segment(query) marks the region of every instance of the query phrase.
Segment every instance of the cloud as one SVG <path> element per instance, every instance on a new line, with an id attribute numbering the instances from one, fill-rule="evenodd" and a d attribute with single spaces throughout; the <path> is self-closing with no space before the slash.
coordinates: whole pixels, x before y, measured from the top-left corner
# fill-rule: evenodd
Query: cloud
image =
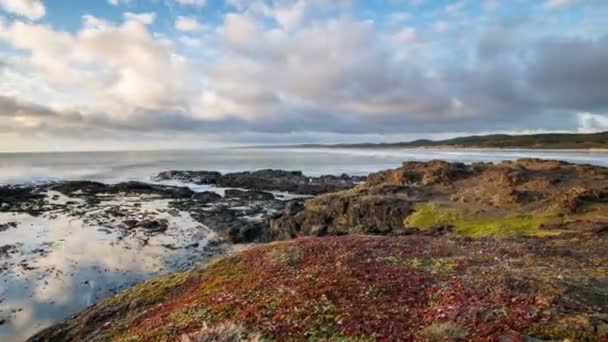
<path id="1" fill-rule="evenodd" d="M 181 5 L 188 6 L 192 6 L 203 7 L 207 6 L 207 0 L 173 0 L 177 3 Z"/>
<path id="2" fill-rule="evenodd" d="M 190 76 L 188 60 L 174 53 L 171 43 L 161 39 L 155 39 L 147 32 L 146 27 L 139 19 L 130 18 L 120 25 L 114 25 L 86 15 L 84 28 L 76 34 L 52 30 L 49 26 L 29 24 L 17 21 L 5 27 L 0 27 L 0 40 L 27 53 L 14 56 L 10 62 L 14 68 L 27 71 L 39 80 L 61 90 L 81 93 L 85 102 L 101 111 L 125 115 L 139 108 L 150 110 L 166 109 L 171 110 L 183 106 L 188 89 L 195 83 L 189 84 Z"/>
<path id="3" fill-rule="evenodd" d="M 153 24 L 157 17 L 156 13 L 151 12 L 145 13 L 137 13 L 125 12 L 123 17 L 127 20 L 133 20 L 141 22 L 143 24 L 148 25 Z"/>
<path id="4" fill-rule="evenodd" d="M 450 13 L 455 13 L 460 11 L 467 5 L 466 0 L 461 0 L 456 2 L 448 4 L 445 8 L 445 12 Z"/>
<path id="5" fill-rule="evenodd" d="M 309 0 L 244 1 L 229 0 L 230 11 L 219 16 L 223 20 L 212 29 L 192 17 L 178 16 L 173 24 L 179 32 L 151 32 L 156 13 L 126 13 L 119 24 L 91 15 L 83 15 L 81 28 L 70 33 L 46 25 L 17 20 L 0 25 L 0 41 L 15 53 L 2 55 L 3 71 L 19 77 L 0 77 L 0 94 L 11 95 L 13 102 L 3 99 L 13 115 L 6 122 L 17 131 L 43 131 L 69 135 L 75 126 L 94 132 L 132 132 L 136 135 L 177 131 L 194 134 L 222 136 L 234 141 L 236 133 L 272 140 L 271 135 L 318 137 L 382 134 L 393 135 L 426 132 L 544 129 L 569 130 L 602 128 L 608 103 L 604 90 L 608 87 L 608 34 L 596 30 L 590 37 L 557 30 L 544 31 L 539 28 L 557 26 L 547 18 L 525 17 L 492 19 L 492 14 L 503 10 L 503 6 L 476 18 L 468 15 L 470 2 L 452 2 L 455 8 L 448 13 L 443 5 L 427 16 L 423 25 L 404 12 L 376 17 L 352 14 L 350 1 Z M 17 79 L 31 82 L 16 88 Z M 38 114 L 16 115 L 27 111 Z M 394 0 L 396 6 L 405 2 Z"/>
<path id="6" fill-rule="evenodd" d="M 540 41 L 535 48 L 536 58 L 528 67 L 528 77 L 531 85 L 539 90 L 540 96 L 547 106 L 554 106 L 558 108 L 586 111 L 608 111 L 608 98 L 605 91 L 608 87 L 608 34 L 596 40 L 575 38 L 549 39 Z"/>
<path id="7" fill-rule="evenodd" d="M 579 0 L 545 0 L 543 5 L 547 8 L 552 9 L 558 9 L 567 7 L 575 4 L 581 1 Z"/>
<path id="8" fill-rule="evenodd" d="M 10 13 L 16 14 L 27 18 L 31 20 L 38 20 L 46 15 L 46 9 L 44 5 L 41 0 L 0 0 L 0 8 L 1 8 Z"/>
<path id="9" fill-rule="evenodd" d="M 190 17 L 179 16 L 176 20 L 175 23 L 175 27 L 177 30 L 186 32 L 199 31 L 205 29 L 205 26 L 195 19 Z"/>

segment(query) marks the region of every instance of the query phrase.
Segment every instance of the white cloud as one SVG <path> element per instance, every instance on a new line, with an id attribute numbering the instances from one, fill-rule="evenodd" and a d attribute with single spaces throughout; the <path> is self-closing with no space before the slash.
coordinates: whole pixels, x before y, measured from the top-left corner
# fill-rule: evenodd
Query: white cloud
<path id="1" fill-rule="evenodd" d="M 447 13 L 455 13 L 461 11 L 466 5 L 466 0 L 463 0 L 455 2 L 446 5 L 445 10 Z"/>
<path id="2" fill-rule="evenodd" d="M 148 25 L 153 24 L 156 19 L 157 14 L 153 12 L 143 13 L 137 13 L 125 12 L 123 15 L 126 20 L 133 20 L 138 21 L 143 24 Z"/>
<path id="3" fill-rule="evenodd" d="M 0 8 L 1 8 L 10 13 L 16 14 L 27 18 L 31 20 L 37 20 L 45 16 L 46 10 L 44 5 L 41 0 L 0 0 Z"/>
<path id="4" fill-rule="evenodd" d="M 585 112 L 579 113 L 577 115 L 579 123 L 579 131 L 584 133 L 593 132 L 600 132 L 608 130 L 608 116 L 605 116 L 592 113 Z"/>
<path id="5" fill-rule="evenodd" d="M 543 5 L 547 8 L 552 9 L 557 9 L 567 7 L 579 2 L 581 1 L 579 0 L 545 0 Z"/>
<path id="6" fill-rule="evenodd" d="M 180 16 L 176 19 L 175 23 L 175 27 L 177 30 L 186 32 L 193 31 L 200 31 L 206 28 L 206 27 L 194 18 L 181 16 Z"/>
<path id="7" fill-rule="evenodd" d="M 417 31 L 416 28 L 412 27 L 404 27 L 406 28 L 402 28 L 396 35 L 395 38 L 396 38 L 398 42 L 410 42 L 415 40 Z"/>
<path id="8" fill-rule="evenodd" d="M 207 0 L 173 0 L 177 3 L 181 5 L 190 6 L 205 7 L 207 4 Z"/>
<path id="9" fill-rule="evenodd" d="M 185 98 L 188 92 L 188 87 L 195 87 L 196 82 L 190 82 L 188 61 L 174 53 L 172 46 L 167 41 L 151 37 L 143 23 L 138 20 L 128 20 L 120 25 L 115 25 L 89 15 L 84 18 L 84 28 L 75 34 L 53 30 L 47 26 L 29 24 L 17 21 L 5 27 L 0 27 L 0 40 L 16 48 L 30 53 L 10 59 L 11 65 L 56 88 L 81 94 L 84 103 L 93 111 L 111 113 L 119 118 L 139 109 L 152 110 L 175 110 L 187 105 Z"/>

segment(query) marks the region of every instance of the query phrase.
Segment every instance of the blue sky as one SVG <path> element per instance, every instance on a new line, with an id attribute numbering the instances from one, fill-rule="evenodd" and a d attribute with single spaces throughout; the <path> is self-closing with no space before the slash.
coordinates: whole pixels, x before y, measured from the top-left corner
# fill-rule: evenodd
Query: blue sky
<path id="1" fill-rule="evenodd" d="M 226 144 L 383 141 L 405 140 L 423 137 L 440 138 L 472 133 L 565 131 L 578 132 L 608 130 L 608 20 L 608 2 L 601 0 L 313 0 L 0 0 L 0 116 L 0 151 L 145 148 L 154 147 L 172 148 Z"/>

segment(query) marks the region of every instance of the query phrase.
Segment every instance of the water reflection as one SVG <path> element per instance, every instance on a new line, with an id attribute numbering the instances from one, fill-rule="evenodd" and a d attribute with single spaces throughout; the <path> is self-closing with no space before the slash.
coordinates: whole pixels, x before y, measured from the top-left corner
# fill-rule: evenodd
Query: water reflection
<path id="1" fill-rule="evenodd" d="M 96 302 L 106 296 L 155 275 L 187 268 L 208 258 L 219 250 L 210 251 L 206 242 L 215 235 L 193 220 L 188 213 L 168 210 L 168 200 L 114 199 L 100 203 L 100 209 L 118 205 L 132 209 L 137 208 L 143 214 L 165 219 L 170 223 L 165 234 L 150 236 L 136 230 L 127 234 L 119 230 L 87 223 L 87 215 L 94 215 L 94 210 L 80 218 L 63 213 L 49 213 L 36 217 L 22 213 L 0 213 L 0 223 L 17 222 L 17 227 L 0 232 L 0 246 L 7 245 L 13 246 L 12 251 L 0 255 L 0 319 L 5 321 L 0 327 L 0 341 L 21 341 L 38 331 Z"/>

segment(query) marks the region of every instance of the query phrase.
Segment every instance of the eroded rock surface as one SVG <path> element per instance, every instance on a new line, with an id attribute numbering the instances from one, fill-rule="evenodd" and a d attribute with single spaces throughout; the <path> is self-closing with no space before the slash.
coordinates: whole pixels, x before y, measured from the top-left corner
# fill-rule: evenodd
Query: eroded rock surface
<path id="1" fill-rule="evenodd" d="M 343 190 L 350 188 L 365 180 L 365 177 L 350 176 L 346 175 L 336 176 L 329 175 L 317 177 L 309 177 L 304 175 L 299 171 L 269 170 L 271 169 L 248 172 L 241 172 L 222 174 L 212 171 L 166 171 L 159 174 L 154 178 L 157 180 L 176 180 L 181 182 L 199 184 L 212 184 L 221 187 L 266 191 L 279 191 L 288 192 L 305 195 L 316 195 Z"/>
<path id="2" fill-rule="evenodd" d="M 409 224 L 407 218 L 423 206 L 432 203 L 438 207 L 434 212 L 429 211 L 429 215 L 446 216 L 444 221 L 427 218 L 417 222 L 432 222 L 436 225 L 460 223 L 470 228 L 477 222 L 487 224 L 502 224 L 491 220 L 505 218 L 507 214 L 528 215 L 546 218 L 548 222 L 594 222 L 601 225 L 608 222 L 608 169 L 600 167 L 534 159 L 524 159 L 496 164 L 480 163 L 469 165 L 439 161 L 423 162 L 406 162 L 399 168 L 371 174 L 365 184 L 350 190 L 319 196 L 302 203 L 296 213 L 292 210 L 269 220 L 271 231 L 278 239 L 302 235 L 337 235 L 354 233 L 399 235 L 412 233 L 418 229 L 427 229 L 432 227 Z M 581 227 L 570 223 L 563 226 Z"/>

